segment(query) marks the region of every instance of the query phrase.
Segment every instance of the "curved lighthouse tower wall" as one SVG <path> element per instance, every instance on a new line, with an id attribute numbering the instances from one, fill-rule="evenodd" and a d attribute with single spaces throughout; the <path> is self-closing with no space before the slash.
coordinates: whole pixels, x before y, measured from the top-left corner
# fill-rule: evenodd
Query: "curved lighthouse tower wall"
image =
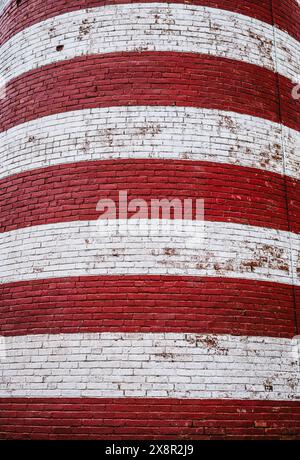
<path id="1" fill-rule="evenodd" d="M 0 227 L 0 303 L 1 307 L 0 434 L 1 439 L 209 439 L 300 438 L 299 326 L 300 258 L 300 4 L 295 0 L 208 0 L 161 2 L 74 0 L 1 0 L 0 5 Z M 155 219 L 148 211 L 154 200 L 172 200 L 192 202 L 191 212 L 183 220 L 158 214 Z M 116 203 L 116 219 L 98 219 L 107 204 Z M 132 217 L 134 208 L 144 202 L 142 221 Z M 124 216 L 119 193 L 134 207 Z M 196 199 L 204 206 L 204 220 L 197 215 Z"/>

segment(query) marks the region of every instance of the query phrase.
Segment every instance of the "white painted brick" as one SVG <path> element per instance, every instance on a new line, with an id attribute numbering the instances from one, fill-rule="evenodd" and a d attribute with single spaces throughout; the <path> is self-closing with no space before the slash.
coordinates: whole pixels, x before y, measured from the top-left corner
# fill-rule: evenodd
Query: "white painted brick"
<path id="1" fill-rule="evenodd" d="M 0 72 L 7 81 L 23 73 L 44 65 L 84 55 L 131 51 L 171 51 L 201 53 L 234 59 L 266 67 L 275 70 L 274 31 L 271 25 L 247 16 L 220 9 L 193 5 L 157 3 L 134 4 L 107 6 L 69 12 L 46 20 L 33 25 L 15 35 L 0 48 Z M 294 78 L 299 75 L 299 66 L 300 44 L 286 33 L 278 30 L 278 71 L 289 78 Z M 59 45 L 64 45 L 63 50 L 58 52 L 55 48 Z"/>
<path id="2" fill-rule="evenodd" d="M 97 275 L 129 275 L 136 272 L 147 275 L 222 276 L 280 282 L 300 285 L 299 267 L 300 261 L 299 235 L 277 230 L 238 224 L 218 222 L 186 221 L 171 221 L 174 224 L 183 226 L 178 233 L 176 225 L 172 234 L 170 227 L 164 227 L 170 221 L 160 220 L 144 221 L 154 228 L 154 224 L 162 230 L 168 228 L 168 235 L 135 233 L 138 227 L 136 219 L 128 219 L 127 224 L 127 232 L 121 236 L 114 233 L 114 221 L 80 221 L 51 224 L 24 228 L 0 234 L 0 256 L 3 261 L 0 271 L 0 282 L 4 283 L 17 281 L 58 277 Z M 165 248 L 175 248 L 175 253 L 171 255 L 165 254 Z M 87 251 L 85 242 L 86 238 L 91 242 Z M 126 349 L 130 350 L 131 345 L 122 344 Z M 44 347 L 39 349 L 41 354 L 46 352 Z M 145 266 L 144 260 L 151 262 Z M 115 255 L 119 249 L 119 257 Z"/>
<path id="3" fill-rule="evenodd" d="M 38 168 L 83 161 L 125 158 L 157 158 L 208 161 L 252 167 L 279 173 L 285 173 L 300 180 L 300 133 L 296 131 L 260 118 L 229 112 L 202 108 L 134 106 L 90 109 L 52 115 L 22 124 L 0 133 L 0 178 Z M 284 139 L 284 153 L 282 145 L 282 135 Z"/>
<path id="4" fill-rule="evenodd" d="M 141 397 L 161 397 L 204 398 L 208 397 L 242 399 L 300 399 L 299 374 L 299 363 L 295 362 L 292 352 L 292 340 L 280 338 L 242 337 L 226 335 L 217 335 L 172 334 L 172 340 L 167 333 L 155 334 L 151 333 L 143 334 L 126 333 L 122 335 L 111 333 L 72 334 L 76 340 L 70 342 L 69 335 L 33 335 L 7 338 L 7 358 L 2 367 L 2 377 L 0 381 L 0 392 L 3 397 L 29 397 L 66 396 L 71 394 L 75 397 L 89 396 L 102 397 L 122 397 L 137 395 Z M 41 369 L 33 369 L 30 373 L 25 375 L 12 368 L 16 361 L 16 350 L 30 351 L 30 355 L 23 353 L 23 365 L 27 367 L 27 361 L 34 362 L 41 343 L 47 352 L 44 356 Z M 113 349 L 122 350 L 122 337 L 130 340 L 131 345 L 125 361 L 120 359 L 119 353 L 112 353 Z M 53 374 L 52 363 L 53 356 L 61 359 L 59 351 L 63 352 L 65 360 L 60 363 L 59 374 Z M 172 348 L 173 355 L 157 356 L 157 343 L 165 343 L 165 349 Z M 81 353 L 80 346 L 81 340 L 91 341 L 90 354 Z M 258 348 L 261 352 L 259 356 L 249 356 L 248 352 Z M 135 351 L 144 348 L 144 340 L 151 344 L 142 354 Z M 111 347 L 102 346 L 101 342 L 110 339 Z M 274 345 L 278 351 L 278 356 L 272 356 Z M 73 367 L 73 360 L 77 361 L 80 371 Z M 113 371 L 105 366 L 106 360 L 112 365 Z M 272 385 L 272 391 L 266 391 L 266 384 Z M 182 355 L 192 360 L 181 360 Z M 135 360 L 129 360 L 133 355 Z"/>
<path id="5" fill-rule="evenodd" d="M 280 29 L 274 28 L 275 37 L 276 43 L 276 56 L 277 70 L 280 74 L 285 76 L 296 83 L 300 84 L 300 42 L 295 39 Z"/>
<path id="6" fill-rule="evenodd" d="M 0 13 L 2 13 L 2 12 L 6 7 L 12 0 L 0 0 Z"/>

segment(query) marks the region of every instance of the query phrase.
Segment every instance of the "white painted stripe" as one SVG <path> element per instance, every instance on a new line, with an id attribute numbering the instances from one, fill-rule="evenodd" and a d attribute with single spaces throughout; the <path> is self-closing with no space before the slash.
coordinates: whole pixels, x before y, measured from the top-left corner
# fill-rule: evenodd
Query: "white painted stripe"
<path id="1" fill-rule="evenodd" d="M 112 5 L 69 12 L 35 24 L 16 34 L 0 48 L 0 74 L 8 81 L 26 72 L 48 64 L 85 55 L 130 51 L 166 51 L 200 53 L 242 61 L 264 67 L 271 70 L 275 69 L 274 31 L 271 25 L 247 16 L 220 9 L 193 5 L 158 3 Z M 278 41 L 279 53 L 278 72 L 292 79 L 298 78 L 300 63 L 300 43 L 283 31 L 278 30 Z M 64 45 L 63 51 L 56 51 L 58 45 Z"/>
<path id="2" fill-rule="evenodd" d="M 264 337 L 243 337 L 224 335 L 205 335 L 161 333 L 81 333 L 81 334 L 35 335 L 5 338 L 7 358 L 1 362 L 0 397 L 11 397 L 137 397 L 249 399 L 258 400 L 295 400 L 300 398 L 298 344 L 296 340 Z"/>
<path id="3" fill-rule="evenodd" d="M 285 173 L 300 180 L 300 133 L 264 119 L 231 112 L 199 108 L 144 106 L 131 106 L 90 109 L 61 113 L 37 119 L 14 127 L 0 134 L 0 178 L 34 169 L 82 161 L 133 158 L 183 159 L 214 162 L 252 167 L 281 174 Z M 285 153 L 285 169 L 283 159 L 281 128 L 283 130 Z"/>
<path id="4" fill-rule="evenodd" d="M 6 7 L 11 1 L 12 0 L 0 0 L 0 14 L 3 12 Z"/>
<path id="5" fill-rule="evenodd" d="M 277 65 L 276 69 L 278 73 L 288 78 L 292 81 L 299 85 L 300 81 L 300 42 L 283 31 L 279 29 L 274 27 L 274 30 L 276 42 L 276 57 Z"/>
<path id="6" fill-rule="evenodd" d="M 63 277 L 94 275 L 165 275 L 229 277 L 296 284 L 300 285 L 299 272 L 297 277 L 297 260 L 299 260 L 299 235 L 272 229 L 230 223 L 181 220 L 139 220 L 134 218 L 127 220 L 110 220 L 63 222 L 24 228 L 0 234 L 0 258 L 3 262 L 0 271 L 0 283 L 17 281 Z M 294 263 L 291 256 L 291 243 L 293 249 Z"/>
<path id="7" fill-rule="evenodd" d="M 290 255 L 291 265 L 293 268 L 293 276 L 294 284 L 299 286 L 300 284 L 300 234 L 290 233 L 290 242 L 291 250 Z"/>

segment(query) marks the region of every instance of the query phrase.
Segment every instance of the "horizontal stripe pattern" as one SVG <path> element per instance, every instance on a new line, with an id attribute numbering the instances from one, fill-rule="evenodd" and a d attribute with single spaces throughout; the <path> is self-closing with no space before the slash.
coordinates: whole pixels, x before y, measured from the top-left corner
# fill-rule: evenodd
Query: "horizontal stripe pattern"
<path id="1" fill-rule="evenodd" d="M 62 439 L 67 431 L 70 438 L 112 436 L 126 436 L 134 430 L 138 437 L 168 435 L 213 437 L 218 436 L 298 436 L 300 424 L 299 340 L 291 339 L 299 327 L 300 249 L 298 232 L 300 228 L 299 181 L 299 103 L 291 98 L 291 90 L 299 75 L 299 42 L 286 32 L 271 25 L 286 22 L 276 2 L 268 2 L 270 25 L 230 11 L 232 0 L 224 2 L 226 10 L 179 4 L 91 5 L 94 9 L 73 11 L 73 2 L 55 15 L 56 6 L 41 15 L 38 10 L 31 16 L 26 8 L 17 17 L 25 19 L 8 32 L 7 23 L 0 40 L 11 38 L 0 48 L 3 65 L 0 69 L 8 83 L 0 108 L 5 163 L 1 175 L 5 199 L 1 211 L 0 255 L 4 260 L 0 275 L 2 349 L 0 379 L 0 403 L 4 418 L 0 438 L 45 436 Z M 183 198 L 200 192 L 206 203 L 206 222 L 156 219 L 95 221 L 95 191 L 104 190 L 99 198 L 113 198 L 121 182 L 135 198 L 164 197 L 168 189 Z M 147 420 L 132 414 L 132 398 L 149 403 Z M 129 420 L 111 413 L 108 425 L 105 410 L 129 407 Z M 181 406 L 194 401 L 197 417 Z M 107 405 L 95 405 L 91 416 L 91 397 Z M 81 413 L 67 411 L 80 401 Z M 208 419 L 207 404 L 211 404 L 209 413 L 218 413 L 213 421 Z M 24 421 L 30 400 L 35 408 Z M 171 403 L 166 422 L 166 406 L 162 410 L 161 402 Z M 11 423 L 11 406 L 15 402 L 15 421 Z M 10 19 L 16 4 L 3 15 Z M 258 14 L 267 6 L 262 1 Z M 158 111 L 164 120 L 158 125 Z M 88 416 L 88 428 L 81 417 Z M 138 187 L 134 182 L 141 171 Z"/>
<path id="2" fill-rule="evenodd" d="M 241 279 L 199 277 L 153 276 L 149 275 L 113 276 L 108 275 L 49 279 L 0 284 L 0 330 L 2 336 L 88 332 L 180 332 L 264 336 L 293 338 L 297 333 L 297 326 L 295 322 L 295 314 L 300 312 L 295 310 L 294 301 L 294 293 L 300 294 L 300 286 L 295 290 L 292 285 Z"/>
<path id="3" fill-rule="evenodd" d="M 263 337 L 246 337 L 185 334 L 84 333 L 80 334 L 41 335 L 10 337 L 5 338 L 6 358 L 2 363 L 1 373 L 5 380 L 0 385 L 0 397 L 102 397 L 106 398 L 141 397 L 219 399 L 297 400 L 300 396 L 298 352 L 298 340 Z"/>
<path id="4" fill-rule="evenodd" d="M 40 0 L 34 0 L 23 4 L 20 9 L 16 4 L 16 2 L 12 2 L 0 18 L 0 42 L 1 44 L 7 40 L 15 34 L 36 23 L 58 15 L 59 14 L 76 11 L 80 9 L 97 7 L 107 5 L 135 3 L 133 0 L 106 0 L 102 1 L 90 0 L 84 0 L 79 3 L 75 0 L 70 0 L 66 2 L 63 0 L 57 0 L 54 5 L 52 1 L 45 8 L 45 3 Z M 190 3 L 197 5 L 216 8 L 241 14 L 260 20 L 272 25 L 273 23 L 284 31 L 286 31 L 292 36 L 299 40 L 300 36 L 297 26 L 299 22 L 299 2 L 296 0 L 272 0 L 272 5 L 270 0 L 245 0 L 241 2 L 238 0 L 194 0 Z M 183 4 L 182 0 L 173 0 L 172 3 L 176 3 Z M 146 1 L 142 0 L 138 3 L 149 3 Z M 2 10 L 0 5 L 0 14 Z"/>
<path id="5" fill-rule="evenodd" d="M 26 72 L 45 65 L 84 55 L 137 51 L 135 50 L 190 52 L 224 57 L 262 66 L 274 71 L 275 65 L 274 31 L 272 26 L 252 18 L 227 11 L 199 6 L 159 3 L 137 3 L 124 5 L 107 6 L 68 13 L 41 22 L 16 35 L 0 48 L 0 74 L 8 81 Z M 300 43 L 282 31 L 276 30 L 276 39 L 277 71 L 291 80 L 297 79 L 300 74 Z M 64 47 L 59 52 L 56 47 Z"/>
<path id="6" fill-rule="evenodd" d="M 78 163 L 32 171 L 0 181 L 0 185 L 4 195 L 0 199 L 0 232 L 5 232 L 19 228 L 61 222 L 98 219 L 97 203 L 101 199 L 112 199 L 116 205 L 116 210 L 119 211 L 119 190 L 127 190 L 128 204 L 133 200 L 143 200 L 150 209 L 151 199 L 181 200 L 180 206 L 185 200 L 192 199 L 190 220 L 196 218 L 196 199 L 204 200 L 205 210 L 205 219 L 209 221 L 232 222 L 284 230 L 297 230 L 300 216 L 299 208 L 300 202 L 296 195 L 294 201 L 299 207 L 293 206 L 295 222 L 289 223 L 286 205 L 286 179 L 282 176 L 253 169 L 215 163 L 159 160 L 133 160 L 90 162 Z M 133 206 L 128 212 L 130 218 L 138 210 Z M 300 191 L 300 180 L 294 192 Z"/>
<path id="7" fill-rule="evenodd" d="M 0 237 L 0 246 L 1 256 L 4 262 L 1 268 L 1 283 L 35 279 L 92 275 L 131 275 L 136 274 L 229 277 L 288 283 L 300 284 L 298 269 L 299 259 L 299 236 L 281 231 L 221 222 L 186 221 L 159 219 L 123 219 L 117 220 L 82 221 L 51 224 L 26 228 L 4 233 Z M 289 257 L 293 252 L 293 260 Z"/>
<path id="8" fill-rule="evenodd" d="M 300 136 L 299 132 L 261 118 L 226 111 L 192 107 L 152 106 L 121 106 L 89 109 L 59 113 L 27 122 L 0 133 L 0 179 L 12 175 L 40 168 L 75 162 L 129 158 L 186 160 L 215 162 L 255 168 L 286 175 L 300 179 Z M 282 133 L 284 138 L 284 153 L 282 142 Z"/>
<path id="9" fill-rule="evenodd" d="M 34 439 L 67 440 L 71 438 L 75 440 L 120 440 L 145 439 L 150 440 L 181 439 L 186 440 L 199 439 L 203 440 L 216 439 L 252 440 L 257 439 L 266 440 L 277 439 L 299 439 L 300 425 L 300 402 L 290 401 L 209 400 L 157 398 L 125 398 L 119 399 L 107 398 L 72 398 L 6 398 L 0 400 L 2 419 L 0 435 L 1 439 Z"/>
<path id="10" fill-rule="evenodd" d="M 196 55 L 192 53 L 163 53 L 146 51 L 142 53 L 127 53 L 87 56 L 49 65 L 11 81 L 6 88 L 6 98 L 0 102 L 2 131 L 30 120 L 53 114 L 76 110 L 113 106 L 135 105 L 152 105 L 156 106 L 169 105 L 200 107 L 236 112 L 264 118 L 279 123 L 279 110 L 276 75 L 272 71 L 237 61 L 205 55 Z M 292 83 L 284 80 L 286 87 L 282 95 L 290 100 L 288 111 L 283 113 L 283 123 L 294 129 L 299 129 L 298 110 L 299 103 L 291 98 Z M 228 85 L 228 74 L 232 76 Z M 44 104 L 48 99 L 52 104 Z"/>

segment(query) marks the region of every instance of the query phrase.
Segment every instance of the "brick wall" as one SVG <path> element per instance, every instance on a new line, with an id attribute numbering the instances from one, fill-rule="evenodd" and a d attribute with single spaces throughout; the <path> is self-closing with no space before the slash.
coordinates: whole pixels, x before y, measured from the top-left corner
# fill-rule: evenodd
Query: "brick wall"
<path id="1" fill-rule="evenodd" d="M 5 95 L 0 101 L 0 251 L 2 262 L 0 273 L 0 328 L 6 355 L 0 369 L 0 439 L 300 439 L 300 385 L 298 348 L 300 273 L 299 219 L 300 105 L 290 94 L 300 76 L 300 6 L 296 0 L 198 0 L 188 4 L 177 0 L 173 2 L 69 0 L 47 1 L 36 0 L 0 1 L 0 75 L 5 82 Z M 154 199 L 204 199 L 205 223 L 196 220 L 195 210 L 180 228 L 172 215 L 168 221 L 143 216 L 143 230 L 132 217 L 134 210 L 122 222 L 127 234 L 115 235 L 114 221 L 98 221 L 97 202 L 102 199 L 117 199 L 119 190 L 127 190 L 129 199 L 143 199 L 147 205 Z M 161 234 L 148 232 L 151 225 L 166 231 Z"/>

